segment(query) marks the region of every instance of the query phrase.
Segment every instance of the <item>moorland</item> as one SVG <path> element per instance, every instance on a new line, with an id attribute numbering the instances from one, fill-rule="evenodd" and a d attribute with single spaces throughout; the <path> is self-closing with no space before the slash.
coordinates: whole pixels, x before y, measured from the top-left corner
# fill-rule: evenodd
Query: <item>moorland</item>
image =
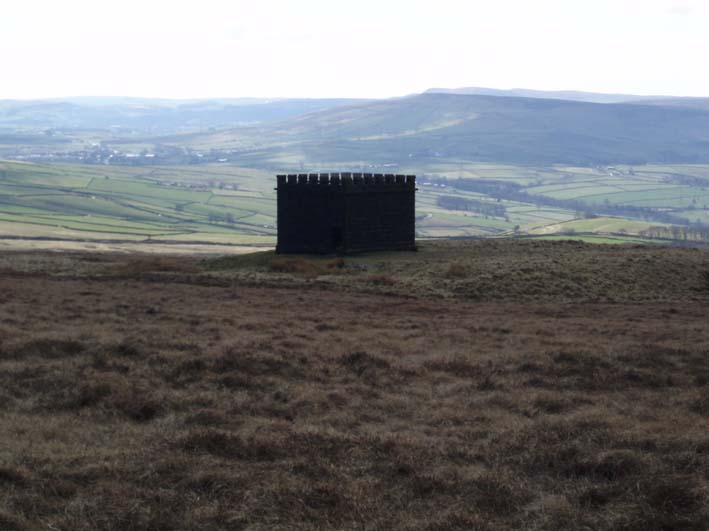
<path id="1" fill-rule="evenodd" d="M 103 253 L 2 252 L 0 263 L 0 528 L 10 530 L 332 529 L 547 529 L 704 530 L 709 519 L 709 251 L 697 249 L 627 244 L 594 246 L 581 241 L 502 240 L 422 242 L 419 252 L 371 254 L 354 257 L 277 257 L 268 251 L 231 257 L 209 258 Z"/>

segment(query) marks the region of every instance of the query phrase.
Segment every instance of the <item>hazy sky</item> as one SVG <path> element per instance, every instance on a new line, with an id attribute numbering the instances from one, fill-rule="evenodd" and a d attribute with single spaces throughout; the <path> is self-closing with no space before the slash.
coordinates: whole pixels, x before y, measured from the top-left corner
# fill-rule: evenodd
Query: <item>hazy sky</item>
<path id="1" fill-rule="evenodd" d="M 99 95 L 169 97 L 382 97 L 403 95 L 435 87 L 485 86 L 499 88 L 571 89 L 606 92 L 709 96 L 709 0 L 305 0 L 201 1 L 7 0 L 0 5 L 0 99 Z"/>

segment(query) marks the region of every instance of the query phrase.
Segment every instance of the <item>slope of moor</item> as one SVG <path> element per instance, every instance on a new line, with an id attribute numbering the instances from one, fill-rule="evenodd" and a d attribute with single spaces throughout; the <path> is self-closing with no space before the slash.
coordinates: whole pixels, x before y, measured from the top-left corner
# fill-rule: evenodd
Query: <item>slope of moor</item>
<path id="1" fill-rule="evenodd" d="M 87 254 L 3 253 L 0 262 L 0 528 L 9 530 L 336 529 L 674 529 L 705 530 L 709 504 L 709 252 L 697 250 L 627 246 L 595 246 L 558 242 L 497 242 L 446 248 L 405 255 L 379 255 L 340 260 L 251 256 L 238 263 L 185 258 Z M 612 302 L 593 302 L 586 287 L 534 297 L 536 282 L 551 283 L 545 271 L 565 266 L 568 286 L 607 279 L 607 286 L 629 282 L 621 267 L 602 269 L 622 257 L 631 271 L 645 271 L 643 282 Z M 480 296 L 453 289 L 456 283 L 474 282 L 485 270 L 501 284 L 517 286 Z M 416 256 L 422 257 L 419 285 L 440 275 L 451 289 L 397 289 L 416 275 Z M 598 277 L 587 281 L 580 271 L 599 268 Z"/>

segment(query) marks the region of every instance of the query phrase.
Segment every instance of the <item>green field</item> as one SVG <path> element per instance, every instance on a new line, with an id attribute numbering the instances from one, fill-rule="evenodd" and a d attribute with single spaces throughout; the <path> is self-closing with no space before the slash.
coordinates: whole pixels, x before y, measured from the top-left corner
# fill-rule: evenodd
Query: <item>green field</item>
<path id="1" fill-rule="evenodd" d="M 3 236 L 14 236 L 79 239 L 144 240 L 154 242 L 195 242 L 229 244 L 275 244 L 275 200 L 273 172 L 222 164 L 179 167 L 162 167 L 138 168 L 88 165 L 4 163 L 0 167 L 0 219 Z M 511 232 L 516 225 L 559 222 L 573 218 L 573 213 L 561 210 L 540 210 L 529 204 L 504 202 L 510 213 L 505 217 L 493 217 L 443 209 L 436 204 L 440 195 L 481 198 L 479 194 L 432 186 L 422 177 L 417 197 L 418 237 L 489 236 Z M 516 178 L 510 167 L 489 165 L 479 169 L 478 174 L 488 176 L 486 172 Z"/>
<path id="2" fill-rule="evenodd" d="M 550 175 L 539 180 L 539 185 L 527 189 L 529 193 L 547 196 L 559 199 L 570 199 L 577 200 L 590 204 L 610 204 L 662 208 L 684 209 L 689 208 L 704 210 L 709 209 L 709 165 L 679 165 L 677 166 L 643 166 L 637 167 L 621 166 L 609 168 L 597 168 L 584 175 L 579 173 L 574 169 L 570 169 L 559 181 Z"/>
<path id="3" fill-rule="evenodd" d="M 576 232 L 581 233 L 616 234 L 637 234 L 654 225 L 651 223 L 620 218 L 599 217 L 590 219 L 576 219 L 559 223 L 534 228 L 529 231 L 532 234 L 545 235 L 557 233 L 562 233 L 567 234 Z"/>
<path id="4" fill-rule="evenodd" d="M 0 161 L 0 237 L 44 238 L 66 240 L 109 241 L 219 245 L 274 245 L 276 233 L 274 171 L 224 164 L 137 167 L 49 163 L 36 164 Z M 530 167 L 458 161 L 395 168 L 396 173 L 418 173 L 417 212 L 417 236 L 421 238 L 498 236 L 516 233 L 540 235 L 583 233 L 635 235 L 657 222 L 604 216 L 579 220 L 579 213 L 571 209 L 493 198 L 482 193 L 456 189 L 453 185 L 458 178 L 491 180 L 515 183 L 533 197 L 573 200 L 590 205 L 625 204 L 651 206 L 674 212 L 695 221 L 709 222 L 709 190 L 702 187 L 704 177 L 709 184 L 709 166 L 659 166 L 598 168 Z M 477 211 L 444 209 L 439 201 L 453 198 L 493 207 L 504 214 L 486 215 Z M 357 168 L 337 165 L 331 171 Z M 304 171 L 319 171 L 323 168 L 309 168 Z"/>
<path id="5" fill-rule="evenodd" d="M 243 244 L 273 245 L 275 233 L 275 205 L 270 174 L 259 170 L 230 167 L 200 167 L 198 171 L 183 167 L 134 168 L 90 165 L 34 164 L 2 162 L 0 166 L 0 219 L 2 235 L 44 238 L 165 242 Z"/>
<path id="6" fill-rule="evenodd" d="M 539 240 L 560 241 L 579 241 L 587 243 L 600 244 L 627 244 L 631 243 L 644 244 L 654 244 L 658 243 L 650 239 L 644 238 L 625 236 L 611 236 L 589 235 L 580 234 L 578 235 L 557 235 L 541 236 L 534 238 Z"/>

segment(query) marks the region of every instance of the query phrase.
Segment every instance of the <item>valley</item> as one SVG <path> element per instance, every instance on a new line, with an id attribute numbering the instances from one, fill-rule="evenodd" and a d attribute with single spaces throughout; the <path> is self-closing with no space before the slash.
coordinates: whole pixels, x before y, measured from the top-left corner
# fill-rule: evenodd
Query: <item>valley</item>
<path id="1" fill-rule="evenodd" d="M 276 225 L 273 170 L 242 167 L 227 163 L 178 166 L 127 166 L 49 163 L 25 163 L 0 161 L 0 247 L 17 248 L 21 240 L 72 242 L 110 246 L 118 250 L 134 249 L 179 252 L 180 246 L 203 252 L 241 252 L 274 245 Z M 709 165 L 581 167 L 562 166 L 536 167 L 463 162 L 427 164 L 418 177 L 417 208 L 417 234 L 418 238 L 475 237 L 564 234 L 570 237 L 598 234 L 636 241 L 650 228 L 706 223 L 709 199 Z M 338 168 L 409 173 L 422 168 L 413 166 L 383 167 L 342 165 Z M 674 238 L 706 241 L 699 228 L 701 234 Z"/>
<path id="2" fill-rule="evenodd" d="M 709 159 L 705 160 L 709 118 L 702 99 L 642 98 L 620 95 L 487 91 L 470 88 L 471 93 L 441 91 L 384 100 L 233 100 L 190 101 L 107 99 L 25 103 L 1 102 L 0 120 L 0 178 L 0 248 L 30 248 L 44 242 L 85 248 L 177 252 L 182 248 L 204 253 L 241 252 L 274 245 L 276 228 L 274 174 L 341 171 L 418 174 L 417 238 L 526 236 L 537 237 L 611 238 L 615 241 L 675 241 L 701 243 L 709 240 Z"/>

